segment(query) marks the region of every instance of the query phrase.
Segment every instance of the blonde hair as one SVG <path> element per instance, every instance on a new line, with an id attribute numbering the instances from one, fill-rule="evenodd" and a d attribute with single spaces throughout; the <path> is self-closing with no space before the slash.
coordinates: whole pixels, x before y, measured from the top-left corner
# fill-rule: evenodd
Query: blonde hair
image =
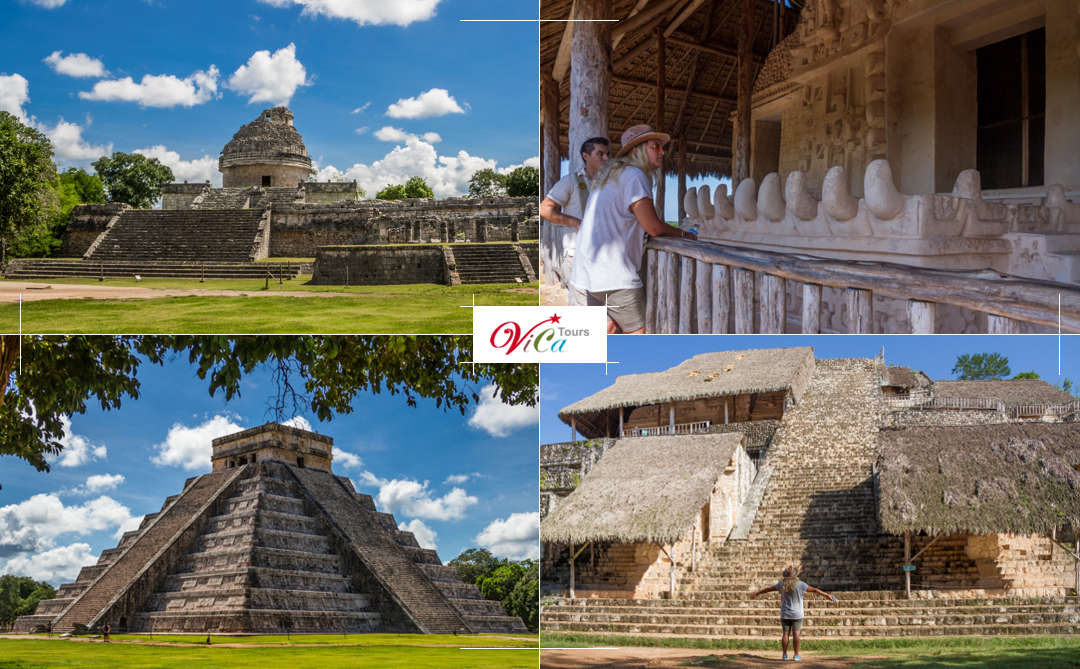
<path id="1" fill-rule="evenodd" d="M 782 571 L 782 589 L 784 593 L 791 594 L 795 592 L 799 581 L 798 576 L 799 568 L 793 565 L 789 565 Z"/>
<path id="2" fill-rule="evenodd" d="M 597 190 L 605 185 L 610 181 L 617 181 L 619 176 L 628 165 L 641 169 L 649 179 L 651 187 L 654 179 L 655 168 L 650 164 L 646 152 L 648 142 L 643 142 L 631 150 L 627 155 L 608 160 L 598 172 L 590 186 L 592 190 Z"/>

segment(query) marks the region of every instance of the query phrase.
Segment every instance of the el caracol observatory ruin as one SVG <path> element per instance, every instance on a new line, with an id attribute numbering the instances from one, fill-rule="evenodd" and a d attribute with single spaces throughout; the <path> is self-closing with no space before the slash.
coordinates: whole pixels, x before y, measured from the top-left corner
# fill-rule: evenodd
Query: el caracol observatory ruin
<path id="1" fill-rule="evenodd" d="M 563 408 L 558 414 L 582 440 L 541 445 L 541 590 L 555 596 L 541 610 L 541 629 L 551 631 L 718 636 L 767 636 L 775 626 L 775 602 L 748 601 L 748 593 L 776 581 L 786 564 L 801 565 L 802 580 L 839 594 L 839 604 L 814 602 L 808 624 L 831 636 L 1080 633 L 1077 589 L 1080 584 L 1080 400 L 1041 380 L 932 381 L 925 374 L 878 359 L 817 359 L 811 347 L 702 353 L 666 371 L 620 376 L 613 385 Z"/>
<path id="2" fill-rule="evenodd" d="M 348 478 L 335 476 L 331 468 L 333 440 L 327 436 L 275 423 L 267 424 L 213 440 L 212 472 L 189 479 L 181 492 L 166 499 L 160 512 L 146 515 L 138 529 L 125 533 L 116 548 L 103 551 L 95 565 L 84 567 L 75 582 L 61 586 L 55 599 L 40 602 L 34 614 L 17 619 L 14 630 L 63 632 L 111 626 L 112 631 L 176 633 L 387 632 L 453 633 L 526 631 L 521 619 L 505 615 L 499 602 L 484 600 L 475 585 L 462 583 L 453 567 L 444 566 L 434 550 L 421 548 L 412 533 L 399 529 L 391 514 L 378 512 L 371 496 L 355 492 Z"/>
<path id="3" fill-rule="evenodd" d="M 536 197 L 422 198 L 393 201 L 360 199 L 357 182 L 313 182 L 312 163 L 290 108 L 274 106 L 240 128 L 222 150 L 219 163 L 223 186 L 215 189 L 208 183 L 176 183 L 163 186 L 161 209 L 139 210 L 122 203 L 80 205 L 73 210 L 58 255 L 69 260 L 18 259 L 8 266 L 6 278 L 43 278 L 72 276 L 115 277 L 258 278 L 292 278 L 310 272 L 313 284 L 376 285 L 418 283 L 464 284 L 536 282 L 539 224 Z"/>

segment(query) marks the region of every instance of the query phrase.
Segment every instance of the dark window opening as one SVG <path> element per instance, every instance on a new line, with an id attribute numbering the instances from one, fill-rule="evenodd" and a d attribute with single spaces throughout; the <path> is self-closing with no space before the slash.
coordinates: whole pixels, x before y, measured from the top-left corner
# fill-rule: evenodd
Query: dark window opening
<path id="1" fill-rule="evenodd" d="M 269 175 L 264 175 L 261 177 L 262 181 L 261 185 L 264 187 L 270 187 L 271 185 L 271 176 Z"/>
<path id="2" fill-rule="evenodd" d="M 1045 88 L 1045 27 L 984 47 L 976 51 L 978 78 L 978 110 L 977 168 L 980 172 L 982 187 L 988 189 L 1036 186 L 1044 184 Z"/>
<path id="3" fill-rule="evenodd" d="M 297 459 L 297 466 L 301 468 L 304 468 L 304 459 L 302 456 L 298 456 Z"/>

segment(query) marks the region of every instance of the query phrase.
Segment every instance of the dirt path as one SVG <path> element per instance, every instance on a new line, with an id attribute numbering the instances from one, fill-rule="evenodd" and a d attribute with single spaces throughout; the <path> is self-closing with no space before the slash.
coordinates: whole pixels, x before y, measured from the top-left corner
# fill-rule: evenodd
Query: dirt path
<path id="1" fill-rule="evenodd" d="M 133 287 L 99 286 L 94 285 L 6 281 L 0 283 L 0 303 L 17 303 L 21 293 L 23 302 L 58 299 L 150 299 L 168 297 L 199 296 L 256 297 L 333 298 L 346 297 L 391 297 L 390 295 L 325 292 L 255 290 L 251 291 L 196 289 L 161 289 Z"/>
<path id="2" fill-rule="evenodd" d="M 662 669 L 691 666 L 724 667 L 756 667 L 789 666 L 789 662 L 783 662 L 779 651 L 762 651 L 635 647 L 616 648 L 592 648 L 553 650 L 542 650 L 540 668 L 545 669 L 581 669 L 585 668 L 628 669 Z M 794 666 L 824 669 L 843 669 L 872 658 L 854 657 L 816 656 L 812 653 L 801 656 L 804 662 Z"/>

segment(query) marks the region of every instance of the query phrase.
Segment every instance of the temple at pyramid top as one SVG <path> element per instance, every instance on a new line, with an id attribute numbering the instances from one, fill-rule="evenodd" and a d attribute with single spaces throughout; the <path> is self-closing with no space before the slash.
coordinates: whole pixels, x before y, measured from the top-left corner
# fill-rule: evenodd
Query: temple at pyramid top
<path id="1" fill-rule="evenodd" d="M 277 460 L 301 467 L 331 472 L 333 438 L 313 432 L 273 422 L 269 422 L 260 426 L 214 439 L 212 443 L 212 471 L 217 472 L 251 463 L 269 460 Z"/>

